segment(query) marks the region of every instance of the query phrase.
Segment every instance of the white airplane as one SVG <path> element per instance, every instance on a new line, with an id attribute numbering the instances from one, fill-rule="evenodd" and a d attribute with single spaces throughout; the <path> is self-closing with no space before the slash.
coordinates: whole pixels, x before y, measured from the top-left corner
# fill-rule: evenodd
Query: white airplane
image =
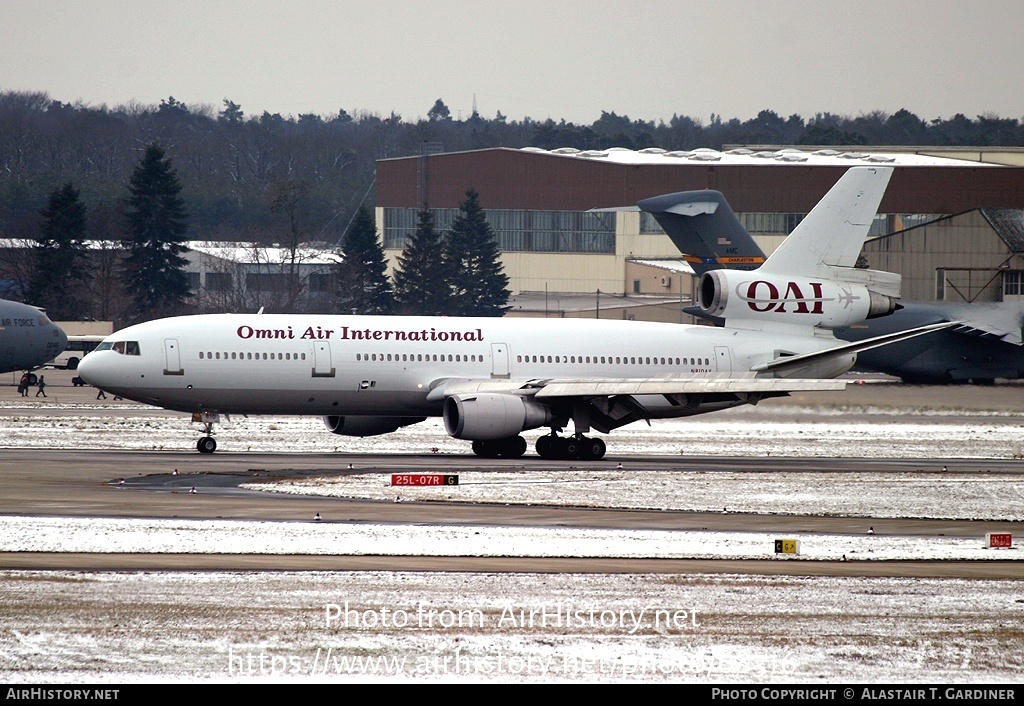
<path id="1" fill-rule="evenodd" d="M 40 367 L 63 352 L 67 343 L 67 337 L 64 331 L 53 323 L 41 309 L 22 303 L 6 300 L 0 300 L 0 373 L 24 370 L 30 371 Z"/>
<path id="2" fill-rule="evenodd" d="M 831 380 L 853 366 L 857 352 L 951 325 L 942 324 L 852 343 L 837 342 L 830 330 L 894 311 L 899 293 L 899 275 L 852 268 L 892 172 L 888 166 L 851 168 L 771 257 L 755 271 L 712 270 L 699 282 L 700 306 L 725 320 L 725 328 L 606 320 L 242 314 L 202 315 L 163 319 L 132 326 L 111 335 L 80 363 L 79 373 L 88 383 L 129 399 L 191 414 L 206 426 L 196 448 L 206 454 L 217 449 L 212 433 L 220 414 L 319 415 L 333 434 L 371 437 L 440 415 L 450 436 L 471 441 L 474 453 L 486 457 L 520 457 L 526 452 L 525 430 L 547 427 L 552 432 L 538 439 L 535 450 L 544 458 L 600 459 L 606 451 L 604 440 L 585 436 L 593 429 L 604 433 L 639 420 L 680 417 L 723 409 L 795 391 L 843 389 L 846 382 Z M 558 436 L 571 420 L 575 434 Z"/>

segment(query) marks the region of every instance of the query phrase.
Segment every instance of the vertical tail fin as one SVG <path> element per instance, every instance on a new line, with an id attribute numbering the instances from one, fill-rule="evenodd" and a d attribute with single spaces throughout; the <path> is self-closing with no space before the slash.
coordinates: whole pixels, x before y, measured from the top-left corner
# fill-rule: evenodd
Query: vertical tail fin
<path id="1" fill-rule="evenodd" d="M 821 277 L 834 276 L 834 267 L 854 268 L 893 171 L 893 167 L 855 167 L 848 170 L 760 268 L 760 272 L 792 276 Z"/>
<path id="2" fill-rule="evenodd" d="M 765 262 L 764 253 L 747 232 L 720 192 L 705 190 L 674 193 L 650 198 L 638 202 L 637 206 L 655 218 L 698 276 L 709 270 L 725 267 L 743 270 L 755 269 Z"/>

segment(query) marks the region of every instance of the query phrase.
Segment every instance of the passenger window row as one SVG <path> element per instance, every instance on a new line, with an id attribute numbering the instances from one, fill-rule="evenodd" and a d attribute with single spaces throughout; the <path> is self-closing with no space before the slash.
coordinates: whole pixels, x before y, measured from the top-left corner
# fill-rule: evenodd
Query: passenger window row
<path id="1" fill-rule="evenodd" d="M 251 352 L 208 352 L 199 351 L 199 357 L 202 361 L 203 359 L 212 360 L 246 360 L 306 360 L 306 353 L 299 353 L 259 352 L 255 353 Z"/>
<path id="2" fill-rule="evenodd" d="M 460 354 L 412 354 L 356 353 L 356 361 L 385 362 L 479 362 L 484 362 L 484 356 L 475 354 L 466 355 Z"/>
<path id="3" fill-rule="evenodd" d="M 564 363 L 575 364 L 579 363 L 592 364 L 620 365 L 624 364 L 637 365 L 699 365 L 706 366 L 710 365 L 710 358 L 680 358 L 620 356 L 552 356 L 518 355 L 515 360 L 520 363 Z"/>

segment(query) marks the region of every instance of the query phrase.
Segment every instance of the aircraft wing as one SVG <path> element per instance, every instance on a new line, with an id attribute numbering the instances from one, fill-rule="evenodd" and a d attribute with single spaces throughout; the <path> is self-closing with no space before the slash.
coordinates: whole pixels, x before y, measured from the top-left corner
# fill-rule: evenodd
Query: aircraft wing
<path id="1" fill-rule="evenodd" d="M 844 389 L 848 381 L 832 379 L 806 379 L 760 378 L 750 374 L 744 376 L 732 374 L 700 378 L 688 377 L 664 377 L 644 379 L 559 378 L 522 380 L 502 379 L 473 380 L 469 379 L 448 379 L 437 382 L 428 395 L 428 400 L 438 401 L 451 396 L 487 393 L 512 394 L 550 400 L 561 397 L 605 397 L 621 395 L 675 395 L 720 393 L 733 394 L 785 393 L 803 391 L 828 391 Z"/>
<path id="2" fill-rule="evenodd" d="M 456 395 L 495 394 L 508 394 L 551 401 L 561 398 L 576 398 L 651 395 L 692 395 L 699 394 L 766 395 L 775 396 L 792 392 L 842 390 L 848 381 L 833 378 L 789 377 L 809 374 L 816 370 L 843 367 L 843 361 L 861 351 L 959 325 L 959 322 L 944 322 L 836 346 L 825 350 L 799 355 L 782 357 L 757 366 L 749 373 L 714 374 L 705 377 L 681 376 L 664 376 L 656 378 L 604 378 L 486 379 L 443 378 L 433 383 L 426 399 L 437 402 Z"/>

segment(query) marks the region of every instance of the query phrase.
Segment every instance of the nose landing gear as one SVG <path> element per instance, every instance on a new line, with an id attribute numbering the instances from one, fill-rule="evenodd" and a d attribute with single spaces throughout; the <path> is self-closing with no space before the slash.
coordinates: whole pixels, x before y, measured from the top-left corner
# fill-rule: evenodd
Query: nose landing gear
<path id="1" fill-rule="evenodd" d="M 215 423 L 219 422 L 219 414 L 212 412 L 193 412 L 192 422 L 202 422 L 204 436 L 197 441 L 196 446 L 198 452 L 204 454 L 211 454 L 217 449 L 217 443 L 213 436 L 213 428 Z"/>

